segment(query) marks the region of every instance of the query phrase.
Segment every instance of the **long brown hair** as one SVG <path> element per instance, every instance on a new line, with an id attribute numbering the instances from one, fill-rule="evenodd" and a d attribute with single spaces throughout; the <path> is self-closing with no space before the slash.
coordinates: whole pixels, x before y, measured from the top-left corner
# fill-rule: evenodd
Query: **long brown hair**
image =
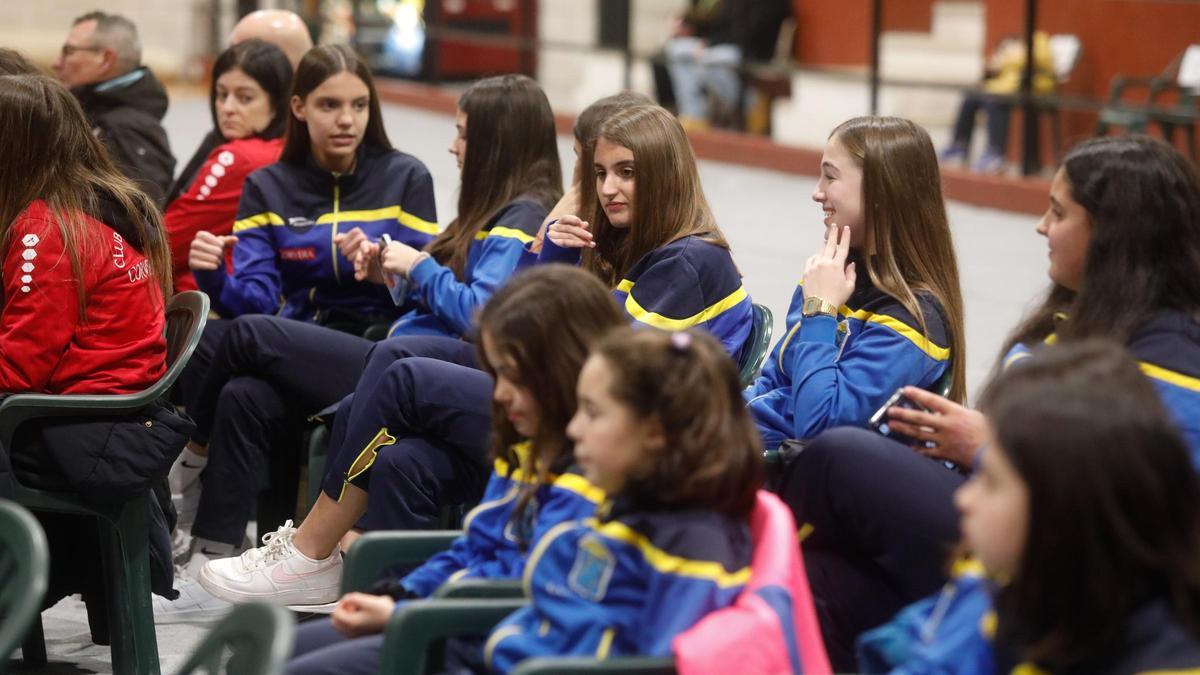
<path id="1" fill-rule="evenodd" d="M 761 438 L 745 406 L 740 381 L 735 365 L 719 342 L 705 331 L 695 330 L 673 333 L 655 330 L 638 330 L 626 325 L 609 333 L 593 350 L 613 372 L 610 395 L 630 409 L 636 418 L 657 420 L 665 437 L 662 449 L 646 454 L 627 481 L 623 493 L 643 509 L 708 509 L 736 517 L 748 517 L 763 479 Z"/>
<path id="2" fill-rule="evenodd" d="M 1064 158 L 1063 169 L 1073 199 L 1086 210 L 1091 227 L 1082 282 L 1076 291 L 1052 283 L 1044 301 L 1012 332 L 1004 347 L 1004 353 L 1017 344 L 1040 341 L 1054 331 L 1062 341 L 1101 335 L 1125 343 L 1136 329 L 1166 308 L 1197 315 L 1200 304 L 1200 172 L 1172 146 L 1147 136 L 1093 138 L 1078 145 Z"/>
<path id="3" fill-rule="evenodd" d="M 831 133 L 861 165 L 863 174 L 863 209 L 866 227 L 863 256 L 866 271 L 874 286 L 899 301 L 904 308 L 917 319 L 923 334 L 927 336 L 926 320 L 916 296 L 917 291 L 929 292 L 938 302 L 944 314 L 951 350 L 953 379 L 948 398 L 960 402 L 965 400 L 966 347 L 963 303 L 956 257 L 942 193 L 936 154 L 928 132 L 907 119 L 877 116 L 852 118 L 841 124 Z"/>
<path id="4" fill-rule="evenodd" d="M 322 45 L 310 49 L 298 64 L 292 83 L 291 97 L 306 99 L 310 93 L 331 77 L 342 72 L 352 73 L 365 84 L 369 92 L 369 116 L 362 143 L 384 150 L 391 150 L 392 146 L 387 136 L 383 121 L 379 99 L 368 64 L 353 49 L 345 45 Z M 288 120 L 284 146 L 279 160 L 291 163 L 304 163 L 312 154 L 310 137 L 306 123 L 296 118 L 288 104 Z"/>
<path id="5" fill-rule="evenodd" d="M 1103 657 L 1119 641 L 1122 624 L 1137 607 L 1150 599 L 1161 598 L 1194 636 L 1200 636 L 1200 486 L 1186 445 L 1150 381 L 1119 343 L 1092 338 L 1047 349 L 1001 373 L 981 398 L 980 407 L 988 418 L 999 447 L 1029 489 L 1029 520 L 1025 545 L 1011 582 L 997 593 L 997 640 L 1029 659 L 1055 670 Z"/>
<path id="6" fill-rule="evenodd" d="M 82 258 L 104 243 L 99 232 L 86 224 L 82 214 L 101 219 L 101 200 L 110 199 L 127 215 L 138 241 L 129 241 L 146 257 L 163 298 L 171 297 L 172 273 L 165 232 L 155 204 L 132 181 L 118 172 L 98 139 L 93 134 L 76 99 L 58 82 L 43 75 L 11 75 L 0 77 L 0 129 L 5 129 L 5 151 L 0 154 L 0 250 L 8 250 L 14 220 L 35 200 L 45 201 L 56 219 L 75 279 L 82 280 Z M 82 282 L 79 286 L 81 313 L 85 302 Z"/>
<path id="7" fill-rule="evenodd" d="M 586 148 L 594 142 L 600 130 L 601 125 L 617 112 L 629 108 L 642 105 L 654 105 L 653 100 L 641 93 L 629 90 L 624 90 L 617 93 L 597 100 L 579 113 L 573 126 L 573 136 L 581 149 Z M 584 177 L 591 175 L 590 166 L 586 167 L 582 164 L 583 153 L 581 152 L 575 167 L 572 183 L 580 183 Z"/>
<path id="8" fill-rule="evenodd" d="M 663 108 L 651 105 L 631 107 L 615 113 L 602 124 L 595 140 L 586 145 L 581 163 L 585 172 L 594 167 L 596 139 L 602 138 L 629 149 L 634 157 L 635 189 L 633 211 L 634 222 L 627 228 L 614 228 L 600 204 L 597 193 L 597 180 L 582 180 L 580 188 L 581 212 L 590 224 L 597 247 L 584 250 L 583 265 L 614 288 L 629 268 L 650 251 L 687 236 L 697 235 L 725 249 L 729 246 L 718 226 L 703 192 L 693 151 L 679 122 Z"/>
<path id="9" fill-rule="evenodd" d="M 567 425 L 576 408 L 576 381 L 593 341 L 608 330 L 626 324 L 627 318 L 614 301 L 609 289 L 592 275 L 572 266 L 549 264 L 534 267 L 517 275 L 497 291 L 479 314 L 480 339 L 476 341 L 484 368 L 495 378 L 496 372 L 483 350 L 483 340 L 487 340 L 493 351 L 511 360 L 515 366 L 518 384 L 530 391 L 540 410 L 538 429 L 532 440 L 533 467 L 525 469 L 539 476 L 539 483 L 546 483 L 550 472 L 562 459 L 572 457 L 573 445 L 565 435 Z M 522 439 L 497 403 L 493 403 L 492 452 L 515 469 L 519 464 L 512 447 Z M 522 511 L 536 488 L 532 485 L 518 501 L 518 512 Z"/>
<path id="10" fill-rule="evenodd" d="M 457 216 L 427 248 L 437 261 L 453 270 L 456 276 L 462 278 L 470 244 L 496 211 L 519 196 L 525 196 L 542 204 L 549 211 L 562 195 L 562 174 L 558 156 L 554 117 L 545 93 L 535 81 L 523 75 L 504 75 L 480 80 L 461 95 L 457 106 L 467 116 L 466 133 L 466 155 L 463 161 Z"/>

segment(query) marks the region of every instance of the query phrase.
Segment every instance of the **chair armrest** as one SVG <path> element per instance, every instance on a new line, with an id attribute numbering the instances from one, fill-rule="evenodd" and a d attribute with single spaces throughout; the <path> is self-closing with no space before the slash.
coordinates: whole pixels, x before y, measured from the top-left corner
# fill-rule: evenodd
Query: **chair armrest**
<path id="1" fill-rule="evenodd" d="M 462 532 L 457 530 L 435 531 L 424 530 L 420 531 L 391 531 L 369 532 L 357 540 L 347 552 L 343 568 L 342 593 L 366 590 L 376 581 L 383 570 L 397 564 L 423 562 L 431 556 L 447 549 Z"/>
<path id="2" fill-rule="evenodd" d="M 614 673 L 648 675 L 674 675 L 676 671 L 673 659 L 668 657 L 621 657 L 602 661 L 587 657 L 554 657 L 529 659 L 520 663 L 512 672 L 513 675 L 583 675 L 599 673 Z"/>
<path id="3" fill-rule="evenodd" d="M 440 598 L 525 598 L 524 584 L 519 579 L 462 579 L 457 581 L 444 584 L 436 590 L 432 597 Z"/>
<path id="4" fill-rule="evenodd" d="M 519 599 L 457 599 L 453 600 L 422 600 L 410 602 L 398 608 L 389 621 L 381 654 L 380 672 L 392 675 L 421 675 L 425 673 L 429 649 L 438 640 L 455 636 L 486 635 L 499 621 L 524 605 L 526 601 Z"/>
<path id="5" fill-rule="evenodd" d="M 82 415 L 97 416 L 118 416 L 132 413 L 142 409 L 158 398 L 157 391 L 150 397 L 145 391 L 133 394 L 115 395 L 73 395 L 15 394 L 4 399 L 0 404 L 0 447 L 12 448 L 17 429 L 23 424 L 33 419 Z"/>

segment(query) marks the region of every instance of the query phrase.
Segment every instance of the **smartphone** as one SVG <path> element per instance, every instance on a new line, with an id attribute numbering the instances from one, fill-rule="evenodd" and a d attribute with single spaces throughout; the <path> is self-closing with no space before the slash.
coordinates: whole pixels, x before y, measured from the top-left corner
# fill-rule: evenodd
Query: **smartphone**
<path id="1" fill-rule="evenodd" d="M 927 408 L 909 398 L 903 393 L 903 389 L 898 389 L 871 417 L 867 424 L 868 428 L 872 429 L 886 437 L 908 446 L 922 444 L 919 440 L 911 438 L 891 428 L 888 410 L 893 407 L 899 407 L 929 412 Z"/>

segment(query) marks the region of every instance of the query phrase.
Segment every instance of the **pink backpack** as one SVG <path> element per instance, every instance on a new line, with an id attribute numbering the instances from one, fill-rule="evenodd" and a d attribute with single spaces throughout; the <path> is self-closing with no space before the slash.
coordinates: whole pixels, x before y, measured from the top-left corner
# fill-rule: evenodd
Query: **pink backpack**
<path id="1" fill-rule="evenodd" d="M 677 672 L 681 675 L 714 675 L 732 673 L 822 675 L 832 672 L 820 632 L 791 512 L 777 496 L 759 490 L 750 526 L 755 547 L 751 567 L 751 579 L 734 605 L 710 614 L 674 640 L 673 649 Z"/>

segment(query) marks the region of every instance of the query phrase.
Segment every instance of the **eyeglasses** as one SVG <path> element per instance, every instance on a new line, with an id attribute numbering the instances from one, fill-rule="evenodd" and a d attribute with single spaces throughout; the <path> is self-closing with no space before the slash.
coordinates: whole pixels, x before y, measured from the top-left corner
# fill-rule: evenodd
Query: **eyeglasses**
<path id="1" fill-rule="evenodd" d="M 63 59 L 68 58 L 75 53 L 81 51 L 102 51 L 106 48 L 99 46 L 77 46 L 65 44 L 61 46 L 61 55 Z"/>

